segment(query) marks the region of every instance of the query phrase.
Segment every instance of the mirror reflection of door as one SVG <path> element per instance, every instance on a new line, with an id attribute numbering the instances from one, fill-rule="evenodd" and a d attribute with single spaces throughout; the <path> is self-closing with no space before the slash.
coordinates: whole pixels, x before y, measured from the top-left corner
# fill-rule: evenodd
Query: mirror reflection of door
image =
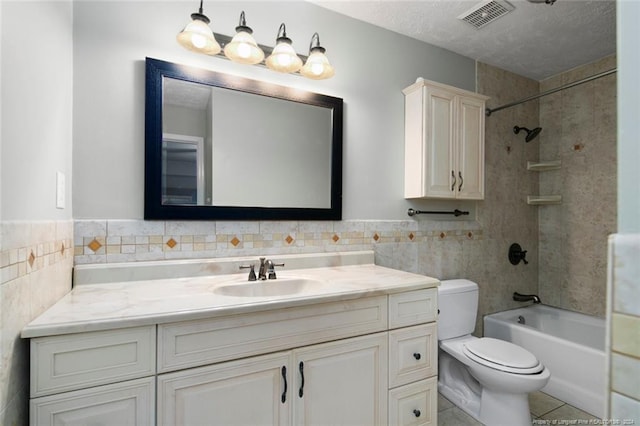
<path id="1" fill-rule="evenodd" d="M 162 202 L 166 205 L 204 205 L 204 154 L 203 150 L 204 144 L 203 138 L 199 137 L 164 133 L 163 137 L 162 192 Z"/>

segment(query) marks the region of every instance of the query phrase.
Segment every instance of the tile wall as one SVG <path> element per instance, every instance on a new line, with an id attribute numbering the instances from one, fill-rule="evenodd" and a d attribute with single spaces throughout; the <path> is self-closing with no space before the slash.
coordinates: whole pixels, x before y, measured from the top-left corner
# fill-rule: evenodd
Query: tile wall
<path id="1" fill-rule="evenodd" d="M 377 257 L 376 261 L 416 272 L 425 272 L 424 268 L 439 276 L 455 274 L 457 270 L 444 264 L 428 265 L 423 261 L 421 270 L 417 256 L 419 251 L 428 251 L 430 247 L 452 244 L 459 247 L 462 242 L 482 240 L 482 230 L 476 221 L 374 221 L 356 220 L 334 221 L 282 221 L 216 222 L 117 220 L 76 220 L 74 236 L 76 264 L 127 262 L 170 259 L 268 255 L 360 250 L 376 250 Z M 459 263 L 452 259 L 451 264 Z M 454 257 L 461 257 L 457 252 Z"/>
<path id="2" fill-rule="evenodd" d="M 563 195 L 562 205 L 539 206 L 540 246 L 540 262 L 546 266 L 539 271 L 539 293 L 544 302 L 558 307 L 601 317 L 605 317 L 606 303 L 607 237 L 617 230 L 617 218 L 616 73 L 553 94 L 540 99 L 540 124 L 543 128 L 538 141 L 530 144 L 540 144 L 540 160 L 561 160 L 562 165 L 560 169 L 540 173 L 540 193 Z M 614 55 L 558 75 L 541 82 L 541 91 L 553 89 L 616 67 L 616 59 Z"/>
<path id="3" fill-rule="evenodd" d="M 71 289 L 71 278 L 73 262 L 73 222 L 69 221 L 16 222 L 0 221 L 0 354 L 1 358 L 0 367 L 0 425 L 22 425 L 28 417 L 29 373 L 29 342 L 19 337 L 24 326 L 53 304 Z"/>
<path id="4" fill-rule="evenodd" d="M 609 406 L 611 419 L 620 422 L 616 424 L 637 424 L 640 420 L 640 383 L 638 379 L 640 375 L 640 303 L 640 266 L 638 253 L 640 252 L 640 234 L 614 234 L 609 237 L 609 263 L 608 282 L 609 300 L 608 313 L 609 339 L 607 343 L 609 358 L 609 382 L 610 398 L 608 402 Z"/>

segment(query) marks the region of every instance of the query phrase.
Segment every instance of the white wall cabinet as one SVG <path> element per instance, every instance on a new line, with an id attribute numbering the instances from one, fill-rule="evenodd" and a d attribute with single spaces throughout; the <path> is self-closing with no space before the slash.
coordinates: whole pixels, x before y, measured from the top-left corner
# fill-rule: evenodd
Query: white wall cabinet
<path id="1" fill-rule="evenodd" d="M 405 97 L 405 198 L 425 198 L 479 200 L 484 199 L 484 133 L 486 96 L 420 78 L 416 83 L 403 90 Z"/>
<path id="2" fill-rule="evenodd" d="M 273 425 L 435 425 L 437 420 L 437 338 L 436 333 L 437 289 L 420 290 L 196 320 L 121 329 L 34 338 L 31 342 L 31 425 L 73 424 L 122 425 L 266 424 Z"/>

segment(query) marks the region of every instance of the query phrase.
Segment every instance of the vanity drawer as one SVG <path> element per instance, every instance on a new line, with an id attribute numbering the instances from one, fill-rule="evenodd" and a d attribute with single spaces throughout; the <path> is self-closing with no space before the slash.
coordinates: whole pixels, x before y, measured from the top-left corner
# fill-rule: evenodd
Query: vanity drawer
<path id="1" fill-rule="evenodd" d="M 437 375 L 437 327 L 435 323 L 389 331 L 389 387 L 392 388 Z"/>
<path id="2" fill-rule="evenodd" d="M 119 383 L 101 386 L 32 399 L 30 403 L 30 426 L 55 425 L 155 425 L 155 380 L 153 376 Z"/>
<path id="3" fill-rule="evenodd" d="M 158 372 L 167 372 L 189 367 L 197 366 L 303 346 L 316 343 L 386 330 L 387 326 L 387 296 L 379 296 L 359 299 L 275 310 L 210 319 L 158 325 Z"/>
<path id="4" fill-rule="evenodd" d="M 424 323 L 436 321 L 437 317 L 437 288 L 424 289 L 401 293 L 393 294 L 389 295 L 389 329 L 409 326 Z"/>
<path id="5" fill-rule="evenodd" d="M 425 426 L 429 425 L 433 426 L 437 426 L 437 377 L 432 378 L 407 385 L 389 391 L 389 426 Z"/>
<path id="6" fill-rule="evenodd" d="M 130 328 L 44 337 L 31 339 L 31 372 L 30 383 L 31 397 L 36 397 L 147 376 L 155 375 L 155 349 L 156 337 L 155 326 Z"/>

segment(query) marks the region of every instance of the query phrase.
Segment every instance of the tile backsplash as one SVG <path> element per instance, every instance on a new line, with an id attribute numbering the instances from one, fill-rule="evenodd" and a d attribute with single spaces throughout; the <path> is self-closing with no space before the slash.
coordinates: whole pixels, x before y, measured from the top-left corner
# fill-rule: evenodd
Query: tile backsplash
<path id="1" fill-rule="evenodd" d="M 371 221 L 363 220 L 341 221 L 284 221 L 220 222 L 164 221 L 152 222 L 140 220 L 76 220 L 74 232 L 75 264 L 134 262 L 152 260 L 286 254 L 341 251 L 372 250 L 379 244 L 396 243 L 422 243 L 432 241 L 478 240 L 482 238 L 482 230 L 477 222 L 441 221 Z"/>

